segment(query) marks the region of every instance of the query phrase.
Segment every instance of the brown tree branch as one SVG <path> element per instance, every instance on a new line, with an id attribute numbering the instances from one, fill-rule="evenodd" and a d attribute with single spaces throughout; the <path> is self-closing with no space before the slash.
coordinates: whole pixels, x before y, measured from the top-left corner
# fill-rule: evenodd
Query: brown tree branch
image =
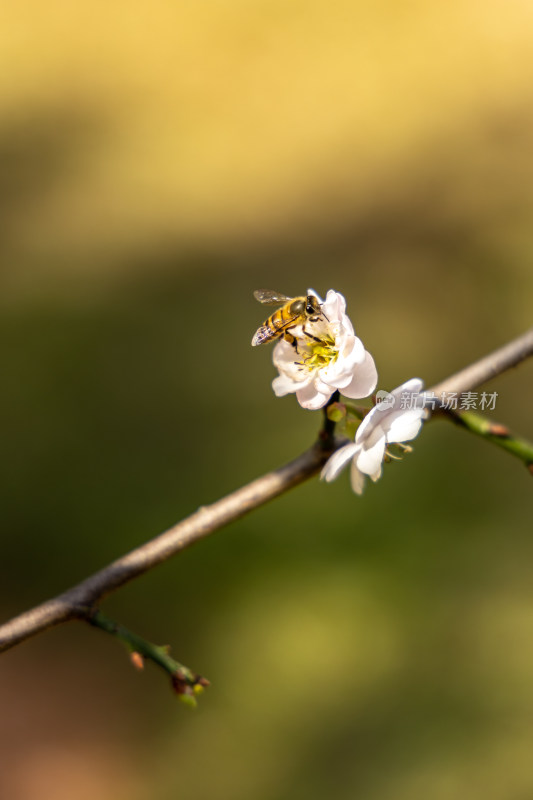
<path id="1" fill-rule="evenodd" d="M 48 628 L 73 619 L 89 619 L 96 603 L 108 594 L 194 543 L 317 474 L 331 454 L 342 442 L 333 440 L 331 428 L 327 422 L 318 443 L 291 462 L 261 477 L 209 506 L 204 507 L 158 536 L 115 561 L 67 591 L 0 626 L 0 652 L 6 650 Z M 428 390 L 436 395 L 442 392 L 460 392 L 470 390 L 521 362 L 533 353 L 533 329 Z"/>
<path id="2" fill-rule="evenodd" d="M 533 327 L 519 337 L 470 365 L 428 390 L 437 396 L 443 393 L 455 392 L 460 393 L 474 389 L 510 368 L 515 366 L 533 354 Z"/>
<path id="3" fill-rule="evenodd" d="M 320 441 L 293 461 L 263 476 L 210 505 L 201 508 L 190 516 L 148 542 L 113 562 L 62 594 L 18 616 L 0 627 L 0 653 L 37 633 L 55 625 L 74 619 L 87 618 L 93 606 L 105 596 L 192 544 L 246 514 L 318 473 L 336 447 L 334 441 L 326 438 Z"/>

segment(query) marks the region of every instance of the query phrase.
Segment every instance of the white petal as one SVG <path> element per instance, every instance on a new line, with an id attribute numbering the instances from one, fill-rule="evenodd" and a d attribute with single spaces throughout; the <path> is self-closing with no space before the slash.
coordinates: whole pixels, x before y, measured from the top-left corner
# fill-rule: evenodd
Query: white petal
<path id="1" fill-rule="evenodd" d="M 373 482 L 378 482 L 376 481 L 380 479 L 382 472 L 382 464 L 380 464 L 379 469 L 377 472 L 370 476 Z"/>
<path id="2" fill-rule="evenodd" d="M 326 463 L 321 472 L 321 478 L 329 482 L 333 481 L 337 477 L 340 472 L 353 457 L 358 450 L 358 446 L 353 443 L 351 443 L 342 447 L 335 452 Z"/>
<path id="3" fill-rule="evenodd" d="M 355 437 L 356 442 L 361 443 L 369 438 L 374 430 L 379 427 L 382 420 L 382 413 L 379 405 L 372 408 L 366 415 L 357 429 Z"/>
<path id="4" fill-rule="evenodd" d="M 360 338 L 345 332 L 338 343 L 339 353 L 339 357 L 342 357 L 344 361 L 348 362 L 352 365 L 355 364 L 361 364 L 364 362 L 366 353 L 364 346 Z"/>
<path id="5" fill-rule="evenodd" d="M 322 408 L 327 402 L 331 396 L 333 390 L 326 394 L 322 393 L 317 390 L 314 381 L 301 388 L 298 388 L 296 395 L 298 401 L 303 408 L 310 410 L 316 410 Z"/>
<path id="6" fill-rule="evenodd" d="M 350 473 L 351 486 L 353 491 L 357 494 L 361 495 L 363 492 L 365 481 L 365 475 L 358 469 L 356 460 L 354 459 L 351 466 Z"/>
<path id="7" fill-rule="evenodd" d="M 362 448 L 357 457 L 357 466 L 360 471 L 371 476 L 375 481 L 381 473 L 381 468 L 386 446 L 386 440 L 384 435 L 381 435 L 371 447 L 367 448 Z"/>
<path id="8" fill-rule="evenodd" d="M 332 387 L 328 384 L 323 382 L 320 378 L 320 371 L 314 379 L 314 383 L 316 390 L 324 394 L 332 394 Z"/>
<path id="9" fill-rule="evenodd" d="M 387 441 L 391 443 L 409 441 L 417 436 L 423 423 L 425 413 L 423 409 L 409 409 L 396 415 L 387 426 L 387 431 L 386 435 Z"/>
<path id="10" fill-rule="evenodd" d="M 281 375 L 272 380 L 272 387 L 276 396 L 280 397 L 290 393 L 296 392 L 301 386 L 300 384 L 295 382 L 285 375 Z"/>
<path id="11" fill-rule="evenodd" d="M 342 389 L 351 383 L 355 369 L 359 366 L 363 364 L 366 354 L 363 344 L 360 339 L 354 336 L 343 335 L 337 342 L 339 353 L 336 361 L 321 370 L 321 377 L 325 381 L 336 388 Z"/>
<path id="12" fill-rule="evenodd" d="M 421 392 L 424 386 L 424 381 L 418 378 L 414 378 L 405 382 L 393 390 L 392 393 L 395 397 L 401 397 L 403 392 L 417 393 Z"/>
<path id="13" fill-rule="evenodd" d="M 296 355 L 295 348 L 285 340 L 281 339 L 275 346 L 273 352 L 273 364 L 279 369 L 283 369 L 287 368 L 291 369 L 294 364 Z"/>
<path id="14" fill-rule="evenodd" d="M 296 391 L 296 388 L 300 388 L 313 380 L 318 370 L 310 370 L 306 367 L 302 365 L 302 356 L 298 356 L 293 346 L 283 340 L 278 343 L 274 349 L 273 356 L 273 362 L 280 373 L 299 385 L 291 391 Z"/>
<path id="15" fill-rule="evenodd" d="M 318 374 L 319 376 L 319 380 L 335 389 L 343 390 L 344 387 L 349 385 L 353 378 L 353 372 L 351 371 L 343 372 L 339 370 L 336 373 L 331 367 L 321 368 Z"/>
<path id="16" fill-rule="evenodd" d="M 325 301 L 322 305 L 322 310 L 332 325 L 341 321 L 341 317 L 345 315 L 346 303 L 345 299 L 341 294 L 336 292 L 333 290 L 328 290 Z"/>
<path id="17" fill-rule="evenodd" d="M 365 450 L 369 450 L 374 447 L 377 442 L 384 437 L 386 442 L 386 433 L 381 425 L 377 424 L 368 429 L 366 436 L 364 437 L 364 441 L 363 446 Z"/>
<path id="18" fill-rule="evenodd" d="M 365 352 L 365 358 L 363 362 L 354 367 L 352 380 L 348 386 L 344 387 L 342 393 L 347 397 L 354 399 L 367 397 L 375 390 L 378 378 L 377 371 L 374 361 L 370 353 Z"/>

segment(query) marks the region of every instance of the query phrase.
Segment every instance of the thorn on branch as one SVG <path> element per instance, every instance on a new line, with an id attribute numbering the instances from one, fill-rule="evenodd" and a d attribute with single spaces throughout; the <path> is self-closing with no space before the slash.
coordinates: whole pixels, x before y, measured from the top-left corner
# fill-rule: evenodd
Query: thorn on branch
<path id="1" fill-rule="evenodd" d="M 503 438 L 511 438 L 511 433 L 510 429 L 506 426 L 500 423 L 490 422 L 489 425 L 488 431 L 491 435 Z"/>
<path id="2" fill-rule="evenodd" d="M 135 669 L 141 672 L 144 668 L 144 659 L 142 655 L 137 651 L 132 651 L 130 654 L 130 660 Z"/>

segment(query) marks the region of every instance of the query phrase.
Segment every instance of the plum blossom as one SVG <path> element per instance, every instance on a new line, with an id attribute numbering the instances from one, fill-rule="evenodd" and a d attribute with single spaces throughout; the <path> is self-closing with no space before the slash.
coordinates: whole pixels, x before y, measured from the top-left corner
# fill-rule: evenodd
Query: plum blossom
<path id="1" fill-rule="evenodd" d="M 355 493 L 362 494 L 367 474 L 375 483 L 382 474 L 382 465 L 388 443 L 399 443 L 411 440 L 416 437 L 427 414 L 424 404 L 424 395 L 420 394 L 424 385 L 422 380 L 414 378 L 396 388 L 390 393 L 381 393 L 385 398 L 384 402 L 379 403 L 372 408 L 358 427 L 354 442 L 342 447 L 331 456 L 322 470 L 321 477 L 329 482 L 335 479 L 343 468 L 351 461 L 351 484 Z"/>
<path id="2" fill-rule="evenodd" d="M 305 323 L 305 332 L 302 325 L 289 331 L 296 339 L 296 346 L 283 339 L 276 344 L 273 355 L 273 361 L 280 374 L 272 383 L 274 392 L 279 397 L 294 392 L 302 408 L 314 410 L 324 407 L 336 389 L 349 398 L 365 398 L 373 392 L 377 384 L 377 372 L 373 358 L 365 349 L 361 340 L 356 336 L 351 322 L 346 313 L 346 301 L 342 294 L 329 289 L 324 303 L 320 299 L 322 316 L 321 320 Z M 312 290 L 308 290 L 308 294 L 318 295 Z"/>

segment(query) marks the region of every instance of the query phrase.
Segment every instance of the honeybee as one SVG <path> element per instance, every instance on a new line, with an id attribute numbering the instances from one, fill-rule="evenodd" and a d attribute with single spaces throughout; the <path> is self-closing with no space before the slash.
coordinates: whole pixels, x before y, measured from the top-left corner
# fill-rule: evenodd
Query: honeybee
<path id="1" fill-rule="evenodd" d="M 254 297 L 263 304 L 285 304 L 277 310 L 258 328 L 252 340 L 252 347 L 272 341 L 282 337 L 296 347 L 296 337 L 289 330 L 301 324 L 304 335 L 316 341 L 321 341 L 319 337 L 313 336 L 310 332 L 306 331 L 304 326 L 306 322 L 317 322 L 324 317 L 318 298 L 314 294 L 292 298 L 278 292 L 269 290 L 255 290 Z"/>

